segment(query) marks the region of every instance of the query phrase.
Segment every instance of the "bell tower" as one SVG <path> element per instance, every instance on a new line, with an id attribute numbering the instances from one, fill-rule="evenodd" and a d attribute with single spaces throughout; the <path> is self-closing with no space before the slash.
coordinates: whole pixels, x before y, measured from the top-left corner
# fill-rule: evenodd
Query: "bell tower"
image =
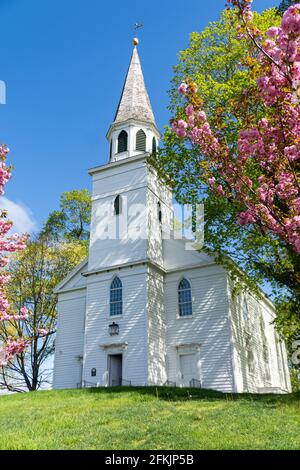
<path id="1" fill-rule="evenodd" d="M 150 260 L 161 266 L 163 262 L 163 251 L 162 234 L 164 229 L 170 227 L 172 211 L 171 203 L 172 199 L 171 191 L 159 179 L 154 168 L 147 161 L 150 154 L 156 150 L 160 137 L 160 133 L 157 127 L 147 91 L 145 86 L 143 74 L 137 49 L 138 39 L 134 38 L 133 43 L 133 50 L 121 96 L 114 119 L 107 134 L 110 147 L 110 157 L 108 163 L 99 167 L 92 168 L 89 172 L 93 180 L 92 211 L 89 259 L 89 271 L 110 268 L 114 266 L 122 267 L 128 264 L 132 265 Z"/>
<path id="2" fill-rule="evenodd" d="M 110 147 L 110 157 L 108 163 L 89 170 L 93 182 L 91 223 L 87 278 L 86 314 L 84 365 L 83 377 L 88 381 L 91 369 L 99 363 L 99 377 L 102 385 L 109 384 L 111 379 L 110 370 L 111 359 L 116 353 L 122 362 L 118 370 L 122 369 L 121 377 L 141 384 L 164 383 L 166 379 L 166 364 L 164 294 L 164 232 L 171 226 L 172 206 L 172 192 L 159 177 L 149 161 L 148 156 L 155 150 L 160 138 L 146 88 L 137 49 L 138 40 L 134 39 L 134 46 L 127 74 L 115 116 L 107 135 Z M 113 320 L 118 326 L 118 336 L 111 336 L 109 330 Z M 118 306 L 111 309 L 115 296 L 119 294 Z"/>
<path id="3" fill-rule="evenodd" d="M 115 162 L 119 160 L 136 156 L 143 153 L 151 153 L 156 150 L 160 137 L 160 133 L 156 125 L 148 94 L 145 85 L 143 74 L 137 49 L 139 42 L 138 38 L 133 38 L 133 44 L 134 46 L 128 70 L 125 80 L 120 100 L 117 109 L 114 120 L 107 134 L 107 138 L 110 146 L 110 162 Z"/>

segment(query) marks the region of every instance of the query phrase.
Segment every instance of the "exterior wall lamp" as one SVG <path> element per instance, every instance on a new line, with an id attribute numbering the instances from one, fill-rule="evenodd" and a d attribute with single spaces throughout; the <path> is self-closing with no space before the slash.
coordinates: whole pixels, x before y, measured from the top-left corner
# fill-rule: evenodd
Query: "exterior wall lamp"
<path id="1" fill-rule="evenodd" d="M 109 325 L 109 333 L 112 337 L 113 336 L 119 335 L 119 325 L 114 322 L 113 323 Z"/>

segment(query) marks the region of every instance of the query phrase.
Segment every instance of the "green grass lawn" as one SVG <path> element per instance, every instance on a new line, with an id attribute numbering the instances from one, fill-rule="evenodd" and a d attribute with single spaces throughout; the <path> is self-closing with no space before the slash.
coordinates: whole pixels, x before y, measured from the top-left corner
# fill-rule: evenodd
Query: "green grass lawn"
<path id="1" fill-rule="evenodd" d="M 205 390 L 196 390 L 161 388 L 152 388 L 92 389 L 60 391 L 47 391 L 6 396 L 0 396 L 0 449 L 145 449 L 149 450 L 162 449 L 184 450 L 207 449 L 300 449 L 300 393 L 285 396 L 271 395 L 227 395 Z"/>

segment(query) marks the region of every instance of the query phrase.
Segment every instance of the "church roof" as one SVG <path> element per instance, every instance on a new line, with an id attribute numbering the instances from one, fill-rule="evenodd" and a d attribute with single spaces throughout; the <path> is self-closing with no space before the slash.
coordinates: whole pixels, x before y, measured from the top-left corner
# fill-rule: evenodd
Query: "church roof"
<path id="1" fill-rule="evenodd" d="M 156 125 L 148 94 L 146 88 L 140 61 L 136 45 L 135 44 L 133 51 L 130 63 L 123 88 L 122 94 L 120 100 L 113 123 L 119 123 L 130 119 L 134 119 L 150 123 Z M 137 44 L 137 42 L 133 43 Z"/>

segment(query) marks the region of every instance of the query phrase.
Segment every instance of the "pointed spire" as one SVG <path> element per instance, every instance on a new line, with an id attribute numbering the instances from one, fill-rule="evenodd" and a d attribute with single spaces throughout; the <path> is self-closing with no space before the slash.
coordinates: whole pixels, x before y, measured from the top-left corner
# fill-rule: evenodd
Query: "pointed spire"
<path id="1" fill-rule="evenodd" d="M 144 79 L 139 57 L 136 46 L 140 43 L 136 37 L 133 41 L 134 47 L 130 63 L 124 85 L 121 97 L 114 120 L 114 123 L 122 122 L 130 119 L 134 119 L 150 123 L 156 126 L 155 121 L 148 94 L 145 86 Z"/>

